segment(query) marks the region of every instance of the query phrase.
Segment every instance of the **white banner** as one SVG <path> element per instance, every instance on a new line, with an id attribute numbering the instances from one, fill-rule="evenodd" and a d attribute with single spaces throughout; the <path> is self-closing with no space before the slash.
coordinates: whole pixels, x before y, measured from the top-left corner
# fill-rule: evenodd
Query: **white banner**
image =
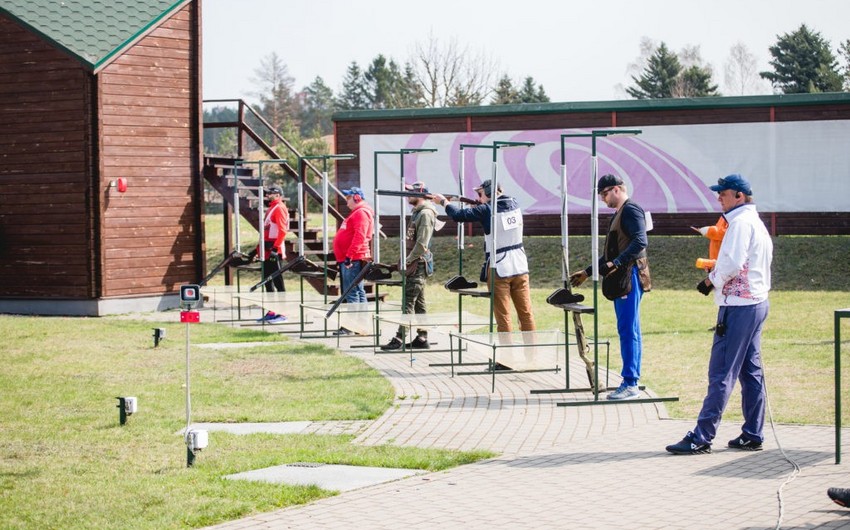
<path id="1" fill-rule="evenodd" d="M 631 197 L 648 211 L 657 213 L 720 212 L 715 194 L 708 188 L 720 178 L 738 172 L 751 183 L 756 204 L 762 212 L 850 211 L 850 120 L 665 126 L 642 127 L 639 136 L 596 137 L 596 149 L 599 177 L 610 172 L 624 178 Z M 374 199 L 376 157 L 378 189 L 399 190 L 402 173 L 406 183 L 423 180 L 432 192 L 458 194 L 459 188 L 461 145 L 485 147 L 464 147 L 464 196 L 475 197 L 473 188 L 494 174 L 494 141 L 533 142 L 533 147 L 497 148 L 495 166 L 498 182 L 507 194 L 516 198 L 527 214 L 559 214 L 561 206 L 561 134 L 591 133 L 591 129 L 543 130 L 360 136 L 360 183 L 371 203 Z M 591 198 L 597 197 L 591 179 L 592 141 L 590 137 L 564 137 L 564 155 L 568 181 L 569 213 L 589 213 Z M 380 214 L 398 214 L 402 201 L 389 197 L 380 198 Z M 396 154 L 401 149 L 437 149 L 437 153 Z"/>

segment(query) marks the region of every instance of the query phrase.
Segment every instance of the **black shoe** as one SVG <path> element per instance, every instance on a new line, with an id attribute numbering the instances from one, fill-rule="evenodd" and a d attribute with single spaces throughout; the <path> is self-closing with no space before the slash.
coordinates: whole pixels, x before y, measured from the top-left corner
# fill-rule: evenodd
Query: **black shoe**
<path id="1" fill-rule="evenodd" d="M 761 442 L 757 442 L 747 439 L 743 434 L 738 437 L 728 442 L 727 447 L 733 449 L 737 449 L 747 451 L 761 451 L 763 448 Z"/>
<path id="2" fill-rule="evenodd" d="M 418 335 L 414 340 L 407 344 L 406 347 L 412 349 L 430 349 L 430 344 L 427 338 L 424 338 Z"/>
<path id="3" fill-rule="evenodd" d="M 393 351 L 402 349 L 403 344 L 399 337 L 393 337 L 393 339 L 387 344 L 380 347 L 381 351 Z"/>
<path id="4" fill-rule="evenodd" d="M 710 444 L 700 444 L 694 443 L 693 434 L 692 432 L 688 432 L 684 438 L 680 442 L 666 447 L 667 451 L 673 454 L 682 455 L 705 454 L 711 453 L 711 448 Z"/>
<path id="5" fill-rule="evenodd" d="M 850 488 L 837 488 L 833 487 L 829 488 L 827 493 L 829 497 L 832 501 L 840 506 L 845 507 L 850 507 Z"/>
<path id="6" fill-rule="evenodd" d="M 444 285 L 446 289 L 451 290 L 474 289 L 478 287 L 478 284 L 475 282 L 471 282 L 466 279 L 462 276 L 455 276 L 445 283 Z"/>
<path id="7" fill-rule="evenodd" d="M 345 336 L 354 335 L 355 333 L 353 331 L 343 327 L 342 327 L 332 333 L 335 336 Z"/>

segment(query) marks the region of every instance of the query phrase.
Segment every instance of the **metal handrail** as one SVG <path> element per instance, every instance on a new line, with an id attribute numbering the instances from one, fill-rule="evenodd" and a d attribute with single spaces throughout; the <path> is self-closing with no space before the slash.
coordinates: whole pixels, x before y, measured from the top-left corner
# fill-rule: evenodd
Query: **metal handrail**
<path id="1" fill-rule="evenodd" d="M 291 154 L 299 158 L 303 158 L 302 154 L 278 132 L 273 127 L 268 121 L 242 99 L 212 99 L 203 101 L 203 103 L 238 103 L 238 121 L 203 123 L 204 128 L 238 128 L 238 156 L 242 155 L 242 132 L 246 133 L 259 147 L 269 155 L 276 158 L 280 156 L 245 120 L 245 109 L 249 110 L 251 114 L 275 136 Z M 323 195 L 307 182 L 306 171 L 302 181 L 305 192 L 321 203 L 323 199 Z M 285 173 L 298 182 L 302 178 L 289 164 L 281 164 Z M 328 211 L 340 223 L 345 217 L 334 207 L 328 204 Z M 321 171 L 305 159 L 305 166 L 311 170 L 317 177 L 321 177 Z M 330 185 L 337 197 L 343 197 L 341 192 L 336 186 Z"/>

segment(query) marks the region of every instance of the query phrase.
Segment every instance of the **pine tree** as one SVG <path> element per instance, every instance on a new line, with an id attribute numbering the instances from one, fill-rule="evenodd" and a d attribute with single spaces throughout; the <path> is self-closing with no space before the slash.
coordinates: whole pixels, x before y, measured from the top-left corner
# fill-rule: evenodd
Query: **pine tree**
<path id="1" fill-rule="evenodd" d="M 683 69 L 676 55 L 668 50 L 663 41 L 654 54 L 650 57 L 646 68 L 638 80 L 634 75 L 632 79 L 637 86 L 625 89 L 629 95 L 637 99 L 652 99 L 673 97 L 674 90 L 677 84 L 677 78 Z"/>
<path id="2" fill-rule="evenodd" d="M 316 133 L 320 135 L 326 135 L 332 133 L 332 115 L 335 109 L 335 102 L 333 92 L 325 83 L 321 77 L 317 76 L 311 84 L 303 90 L 304 103 L 302 107 L 300 129 L 302 136 L 310 136 Z"/>
<path id="3" fill-rule="evenodd" d="M 491 105 L 499 105 L 512 104 L 518 102 L 519 95 L 512 82 L 509 76 L 505 73 L 498 82 L 491 100 Z"/>
<path id="4" fill-rule="evenodd" d="M 358 110 L 370 108 L 369 101 L 368 92 L 363 74 L 355 60 L 348 67 L 343 83 L 342 90 L 337 99 L 337 108 L 341 110 Z"/>
<path id="5" fill-rule="evenodd" d="M 710 69 L 694 65 L 686 69 L 678 76 L 676 86 L 673 93 L 673 97 L 697 97 L 718 96 L 718 84 L 711 85 L 712 73 Z"/>
<path id="6" fill-rule="evenodd" d="M 850 91 L 850 38 L 842 43 L 839 48 L 840 53 L 844 60 L 845 64 L 844 68 L 843 81 L 844 91 Z"/>
<path id="7" fill-rule="evenodd" d="M 520 103 L 536 103 L 547 102 L 550 100 L 546 95 L 541 84 L 540 86 L 536 85 L 532 76 L 527 76 L 524 81 L 521 89 L 519 90 L 518 99 Z"/>
<path id="8" fill-rule="evenodd" d="M 773 72 L 761 72 L 759 76 L 771 82 L 775 90 L 785 94 L 841 91 L 842 87 L 842 79 L 838 69 L 838 64 L 828 42 L 817 32 L 811 30 L 803 23 L 797 31 L 778 36 L 776 44 L 768 48 L 774 59 L 769 63 L 773 68 Z"/>

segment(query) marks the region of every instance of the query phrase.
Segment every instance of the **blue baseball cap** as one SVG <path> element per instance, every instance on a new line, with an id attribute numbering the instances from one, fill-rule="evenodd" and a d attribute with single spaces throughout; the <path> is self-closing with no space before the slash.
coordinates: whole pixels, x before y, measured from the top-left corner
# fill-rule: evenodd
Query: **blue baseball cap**
<path id="1" fill-rule="evenodd" d="M 738 174 L 732 174 L 719 179 L 717 185 L 710 186 L 710 189 L 715 192 L 720 192 L 724 190 L 732 190 L 743 193 L 746 195 L 752 195 L 752 190 L 749 182 L 740 175 Z"/>
<path id="2" fill-rule="evenodd" d="M 353 187 L 351 188 L 346 190 L 342 190 L 343 195 L 348 196 L 354 195 L 358 195 L 363 199 L 365 199 L 365 194 L 361 188 L 357 187 Z"/>

